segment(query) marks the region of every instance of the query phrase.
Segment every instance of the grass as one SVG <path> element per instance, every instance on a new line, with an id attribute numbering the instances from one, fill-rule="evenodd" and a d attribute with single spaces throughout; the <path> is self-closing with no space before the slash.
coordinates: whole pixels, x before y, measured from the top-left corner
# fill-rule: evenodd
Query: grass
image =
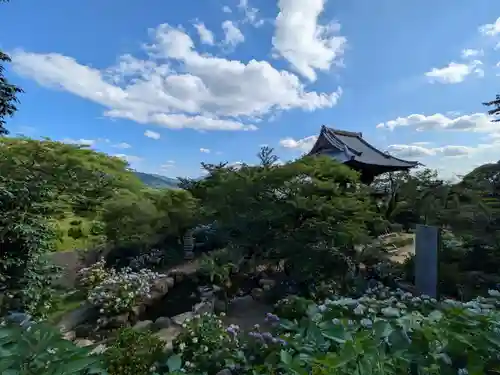
<path id="1" fill-rule="evenodd" d="M 99 242 L 99 236 L 92 235 L 90 232 L 93 224 L 93 220 L 87 217 L 76 216 L 72 213 L 67 213 L 63 218 L 59 218 L 54 221 L 60 234 L 59 239 L 55 242 L 56 251 L 65 251 L 69 250 L 90 248 Z M 71 236 L 70 234 L 72 230 L 77 233 L 79 232 L 79 236 Z"/>

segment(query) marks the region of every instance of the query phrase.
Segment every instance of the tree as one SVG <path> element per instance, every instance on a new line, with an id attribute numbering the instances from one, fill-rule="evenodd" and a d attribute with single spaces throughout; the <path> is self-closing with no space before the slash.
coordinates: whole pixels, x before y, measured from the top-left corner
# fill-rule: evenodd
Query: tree
<path id="1" fill-rule="evenodd" d="M 10 83 L 4 75 L 5 67 L 4 69 L 4 64 L 10 62 L 11 60 L 9 56 L 1 51 L 0 52 L 0 136 L 8 134 L 8 132 L 5 126 L 5 118 L 13 116 L 17 109 L 18 98 L 17 97 L 18 94 L 23 92 L 22 89 Z"/>
<path id="2" fill-rule="evenodd" d="M 500 115 L 500 95 L 497 94 L 495 99 L 491 101 L 487 102 L 485 102 L 482 104 L 488 107 L 493 107 L 492 109 L 488 110 L 488 114 L 492 116 L 496 116 Z M 495 119 L 491 121 L 498 122 L 500 121 L 500 119 Z"/>
<path id="3" fill-rule="evenodd" d="M 265 162 L 258 166 L 243 165 L 240 169 L 222 168 L 210 169 L 208 179 L 204 182 L 205 186 L 202 201 L 205 211 L 211 221 L 216 221 L 219 229 L 228 235 L 232 244 L 244 250 L 247 256 L 259 261 L 277 261 L 286 259 L 288 268 L 295 276 L 303 281 L 310 280 L 317 281 L 335 273 L 335 267 L 342 267 L 342 271 L 338 270 L 339 275 L 345 274 L 346 258 L 356 244 L 364 243 L 367 239 L 367 224 L 372 218 L 368 195 L 364 187 L 358 183 L 358 173 L 326 157 L 307 157 L 302 159 L 279 166 Z"/>

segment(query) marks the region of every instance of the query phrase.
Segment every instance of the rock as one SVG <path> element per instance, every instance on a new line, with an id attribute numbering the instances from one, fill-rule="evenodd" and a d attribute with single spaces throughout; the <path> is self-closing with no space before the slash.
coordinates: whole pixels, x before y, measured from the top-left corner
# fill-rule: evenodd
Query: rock
<path id="1" fill-rule="evenodd" d="M 106 325 L 111 328 L 118 328 L 125 327 L 129 325 L 129 317 L 128 313 L 111 317 L 110 317 Z"/>
<path id="2" fill-rule="evenodd" d="M 166 317 L 159 317 L 154 323 L 154 329 L 159 330 L 163 329 L 168 328 L 172 325 L 172 322 L 170 318 Z"/>
<path id="3" fill-rule="evenodd" d="M 232 374 L 231 370 L 227 369 L 224 369 L 216 373 L 216 375 L 232 375 Z"/>
<path id="4" fill-rule="evenodd" d="M 143 305 L 139 305 L 134 307 L 131 309 L 131 314 L 135 317 L 139 317 L 145 310 L 145 306 Z"/>
<path id="5" fill-rule="evenodd" d="M 173 270 L 170 274 L 169 276 L 173 278 L 174 279 L 174 283 L 176 284 L 183 281 L 185 277 L 185 274 L 181 271 L 177 270 Z"/>
<path id="6" fill-rule="evenodd" d="M 133 327 L 134 330 L 143 331 L 149 330 L 152 327 L 153 323 L 151 320 L 147 320 L 143 321 L 140 321 L 136 323 Z"/>
<path id="7" fill-rule="evenodd" d="M 98 318 L 98 312 L 96 308 L 88 303 L 85 304 L 73 311 L 63 318 L 58 325 L 58 328 L 63 332 L 73 330 L 77 326 L 88 321 Z"/>
<path id="8" fill-rule="evenodd" d="M 270 288 L 274 287 L 276 283 L 275 280 L 270 279 L 266 279 L 264 278 L 259 280 L 259 284 L 262 288 L 263 287 L 269 286 Z"/>
<path id="9" fill-rule="evenodd" d="M 169 289 L 173 287 L 175 285 L 175 281 L 174 278 L 170 277 L 166 277 L 165 280 L 167 285 Z"/>
<path id="10" fill-rule="evenodd" d="M 154 334 L 158 338 L 166 343 L 165 348 L 168 351 L 173 349 L 173 342 L 181 332 L 181 328 L 174 326 L 167 328 L 161 330 Z"/>
<path id="11" fill-rule="evenodd" d="M 193 312 L 186 312 L 181 314 L 180 314 L 171 318 L 172 322 L 179 326 L 180 326 L 186 322 L 186 320 L 190 320 L 193 319 Z"/>
<path id="12" fill-rule="evenodd" d="M 251 292 L 251 296 L 256 300 L 261 300 L 263 298 L 264 292 L 261 288 L 253 288 Z"/>
<path id="13" fill-rule="evenodd" d="M 232 300 L 229 305 L 229 309 L 232 311 L 238 312 L 242 312 L 249 311 L 254 305 L 254 301 L 251 295 L 247 295 L 242 297 L 237 297 Z"/>
<path id="14" fill-rule="evenodd" d="M 86 339 L 79 339 L 74 342 L 76 346 L 81 347 L 85 347 L 94 345 L 94 342 L 90 340 Z"/>
<path id="15" fill-rule="evenodd" d="M 78 337 L 88 337 L 94 330 L 94 326 L 90 324 L 84 324 L 77 326 L 74 330 L 75 336 Z"/>
<path id="16" fill-rule="evenodd" d="M 214 304 L 214 311 L 215 313 L 219 313 L 226 312 L 226 305 L 224 301 L 219 299 L 215 299 Z"/>
<path id="17" fill-rule="evenodd" d="M 62 337 L 63 337 L 63 339 L 70 341 L 72 341 L 76 339 L 76 335 L 75 331 L 67 331 L 69 332 L 65 332 Z"/>
<path id="18" fill-rule="evenodd" d="M 152 291 L 155 292 L 160 293 L 158 294 L 165 295 L 168 291 L 169 287 L 168 286 L 167 278 L 165 277 L 155 281 L 152 286 Z"/>
<path id="19" fill-rule="evenodd" d="M 104 344 L 100 344 L 94 348 L 91 352 L 91 354 L 95 354 L 98 355 L 104 353 L 107 349 L 107 348 Z"/>
<path id="20" fill-rule="evenodd" d="M 272 286 L 270 285 L 264 285 L 262 289 L 265 291 L 270 291 L 272 288 Z"/>
<path id="21" fill-rule="evenodd" d="M 212 300 L 200 302 L 193 306 L 193 313 L 196 315 L 201 315 L 206 313 L 211 315 L 214 311 L 214 301 L 212 298 Z"/>

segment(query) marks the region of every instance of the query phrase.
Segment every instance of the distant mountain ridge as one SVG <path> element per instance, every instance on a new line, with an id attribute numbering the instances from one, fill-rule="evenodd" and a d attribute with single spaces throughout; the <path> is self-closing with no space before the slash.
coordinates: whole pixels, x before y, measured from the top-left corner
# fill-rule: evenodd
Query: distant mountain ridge
<path id="1" fill-rule="evenodd" d="M 179 189 L 179 180 L 174 178 L 170 178 L 162 175 L 139 172 L 136 171 L 134 172 L 141 181 L 146 185 L 150 187 L 157 188 L 162 188 Z"/>

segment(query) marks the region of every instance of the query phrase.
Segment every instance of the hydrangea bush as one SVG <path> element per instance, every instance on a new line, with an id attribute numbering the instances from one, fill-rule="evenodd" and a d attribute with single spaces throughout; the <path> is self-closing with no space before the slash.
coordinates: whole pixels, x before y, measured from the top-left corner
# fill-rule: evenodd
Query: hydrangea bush
<path id="1" fill-rule="evenodd" d="M 99 285 L 89 291 L 88 300 L 91 304 L 100 308 L 100 313 L 108 316 L 122 313 L 130 310 L 142 300 L 151 298 L 151 291 L 154 281 L 165 276 L 147 269 L 142 269 L 137 272 L 133 272 L 130 268 L 125 268 L 117 272 L 110 273 Z"/>
<path id="2" fill-rule="evenodd" d="M 77 281 L 79 286 L 86 290 L 90 290 L 96 287 L 106 279 L 115 273 L 114 269 L 105 269 L 105 261 L 102 257 L 99 261 L 86 268 L 82 268 L 77 275 Z"/>
<path id="3" fill-rule="evenodd" d="M 207 314 L 186 321 L 182 331 L 173 344 L 174 353 L 164 365 L 151 357 L 141 365 L 141 373 L 154 375 L 165 374 L 215 374 L 225 369 L 239 375 L 306 375 L 357 374 L 388 375 L 413 374 L 438 375 L 494 374 L 500 370 L 500 292 L 491 289 L 488 297 L 480 297 L 465 303 L 447 299 L 439 301 L 427 296 L 417 297 L 400 290 L 391 290 L 377 284 L 359 298 L 331 297 L 319 303 L 291 298 L 291 302 L 278 304 L 284 313 L 289 306 L 296 304 L 298 308 L 292 308 L 286 319 L 270 313 L 265 318 L 267 322 L 248 331 L 244 331 L 237 326 L 224 324 L 224 317 Z M 120 366 L 112 367 L 121 374 L 133 369 L 128 365 L 122 368 L 125 359 L 120 356 Z M 9 362 L 3 362 L 0 357 L 0 369 L 11 369 Z M 24 351 L 31 351 L 31 347 L 24 347 Z M 49 375 L 41 370 L 40 375 Z"/>

